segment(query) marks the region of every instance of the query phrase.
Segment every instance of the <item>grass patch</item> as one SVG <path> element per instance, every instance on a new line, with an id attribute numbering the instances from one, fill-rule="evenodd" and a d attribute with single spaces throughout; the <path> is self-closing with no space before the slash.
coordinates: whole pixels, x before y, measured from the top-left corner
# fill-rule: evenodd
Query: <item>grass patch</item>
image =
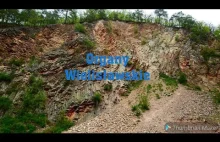
<path id="1" fill-rule="evenodd" d="M 107 91 L 112 91 L 112 84 L 105 84 L 104 86 L 104 90 Z"/>
<path id="2" fill-rule="evenodd" d="M 5 97 L 0 97 L 0 110 L 4 112 L 10 109 L 12 105 L 12 102 L 9 98 Z"/>
<path id="3" fill-rule="evenodd" d="M 99 92 L 95 92 L 92 98 L 92 100 L 96 105 L 97 106 L 102 100 L 101 94 Z"/>
<path id="4" fill-rule="evenodd" d="M 85 28 L 82 24 L 78 23 L 76 23 L 74 28 L 76 29 L 74 29 L 76 33 L 77 32 L 84 33 L 85 34 L 86 33 L 86 29 Z"/>
<path id="5" fill-rule="evenodd" d="M 177 83 L 176 79 L 173 78 L 166 75 L 167 74 L 161 73 L 160 72 L 159 76 L 165 83 L 166 85 L 171 86 L 178 87 L 178 83 Z"/>
<path id="6" fill-rule="evenodd" d="M 150 93 L 150 91 L 152 88 L 153 87 L 149 84 L 148 83 L 147 89 L 147 93 Z"/>
<path id="7" fill-rule="evenodd" d="M 148 97 L 143 95 L 144 96 L 141 96 L 139 103 L 139 107 L 140 107 L 142 111 L 149 110 L 149 104 Z"/>

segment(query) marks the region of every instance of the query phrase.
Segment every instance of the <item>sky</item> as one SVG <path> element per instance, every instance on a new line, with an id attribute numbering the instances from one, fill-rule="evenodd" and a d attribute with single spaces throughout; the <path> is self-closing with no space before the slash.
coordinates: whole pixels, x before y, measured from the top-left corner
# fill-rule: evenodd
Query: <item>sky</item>
<path id="1" fill-rule="evenodd" d="M 219 25 L 220 25 L 220 9 L 195 9 L 197 10 L 193 9 L 165 9 L 163 10 L 167 11 L 169 19 L 174 13 L 176 13 L 181 11 L 185 14 L 189 14 L 190 15 L 198 21 L 202 21 L 208 24 L 210 24 L 210 23 L 216 27 Z M 154 13 L 155 9 L 142 9 L 146 14 L 150 14 L 154 15 Z"/>

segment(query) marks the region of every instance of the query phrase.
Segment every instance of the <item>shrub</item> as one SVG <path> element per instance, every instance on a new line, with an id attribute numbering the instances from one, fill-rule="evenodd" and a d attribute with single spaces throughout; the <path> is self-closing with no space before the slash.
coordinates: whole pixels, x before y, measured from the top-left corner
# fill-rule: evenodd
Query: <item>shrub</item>
<path id="1" fill-rule="evenodd" d="M 138 105 L 134 105 L 133 107 L 132 105 L 132 110 L 133 112 L 137 110 L 138 109 Z"/>
<path id="2" fill-rule="evenodd" d="M 149 104 L 148 97 L 146 96 L 141 96 L 138 104 L 133 106 L 132 105 L 132 110 L 135 114 L 136 116 L 140 116 L 143 110 L 144 113 L 145 110 L 149 110 Z"/>
<path id="3" fill-rule="evenodd" d="M 5 116 L 0 119 L 0 133 L 30 133 L 34 132 L 37 128 L 38 126 L 41 127 L 45 127 L 47 119 L 45 114 L 40 114 L 26 113 L 27 112 L 20 114 L 15 117 L 9 116 Z"/>
<path id="4" fill-rule="evenodd" d="M 167 85 L 177 87 L 178 86 L 177 82 L 174 78 L 170 77 L 163 73 L 160 73 L 159 76 L 165 83 Z"/>
<path id="5" fill-rule="evenodd" d="M 140 116 L 141 115 L 141 111 L 138 105 L 134 105 L 133 107 L 132 105 L 132 110 L 135 114 L 136 116 Z"/>
<path id="6" fill-rule="evenodd" d="M 95 92 L 92 98 L 93 102 L 97 105 L 101 102 L 102 98 L 101 99 L 101 94 L 99 92 Z"/>
<path id="7" fill-rule="evenodd" d="M 76 23 L 75 26 L 75 31 L 77 32 L 86 33 L 86 29 L 85 28 L 82 24 L 78 23 Z"/>
<path id="8" fill-rule="evenodd" d="M 83 42 L 82 43 L 84 48 L 87 48 L 85 49 L 90 50 L 94 48 L 95 47 L 95 43 L 92 41 L 88 39 L 83 39 Z"/>
<path id="9" fill-rule="evenodd" d="M 55 125 L 44 131 L 46 133 L 60 133 L 68 129 L 69 128 L 75 124 L 69 120 L 68 120 L 63 112 L 60 112 L 62 113 L 58 116 L 57 121 L 55 124 Z"/>
<path id="10" fill-rule="evenodd" d="M 12 102 L 9 98 L 5 97 L 0 97 L 0 110 L 4 111 L 4 112 L 10 109 L 12 105 Z"/>
<path id="11" fill-rule="evenodd" d="M 17 59 L 13 58 L 9 61 L 9 65 L 11 66 L 14 65 L 19 67 L 20 66 L 25 62 L 21 59 Z"/>
<path id="12" fill-rule="evenodd" d="M 178 82 L 181 84 L 186 85 L 187 81 L 186 75 L 185 74 L 181 72 L 179 78 L 178 77 Z"/>
<path id="13" fill-rule="evenodd" d="M 47 98 L 43 89 L 43 80 L 42 82 L 41 78 L 34 77 L 34 75 L 31 75 L 29 79 L 29 86 L 26 90 L 23 98 L 23 107 L 25 110 L 34 112 L 39 109 L 44 109 L 45 107 L 46 100 Z"/>
<path id="14" fill-rule="evenodd" d="M 31 112 L 35 112 L 39 109 L 41 109 L 41 110 L 45 108 L 46 98 L 47 100 L 45 93 L 42 91 L 41 91 L 36 94 L 32 94 L 31 91 L 28 90 L 24 95 L 23 102 L 23 106 L 24 110 L 30 111 Z"/>
<path id="15" fill-rule="evenodd" d="M 11 82 L 14 77 L 13 73 L 9 73 L 11 74 L 4 72 L 0 72 L 0 82 L 3 81 L 7 82 Z"/>
<path id="16" fill-rule="evenodd" d="M 191 28 L 191 30 L 190 39 L 195 42 L 199 43 L 203 43 L 207 41 L 208 41 L 208 40 L 210 36 L 210 32 L 211 34 L 209 27 L 203 23 L 197 23 L 196 25 Z"/>
<path id="17" fill-rule="evenodd" d="M 105 84 L 104 86 L 104 90 L 107 91 L 112 91 L 112 84 Z"/>
<path id="18" fill-rule="evenodd" d="M 214 49 L 212 48 L 204 47 L 206 48 L 202 48 L 201 53 L 201 54 L 206 62 L 207 61 L 211 58 L 209 57 L 213 57 L 217 56 Z"/>

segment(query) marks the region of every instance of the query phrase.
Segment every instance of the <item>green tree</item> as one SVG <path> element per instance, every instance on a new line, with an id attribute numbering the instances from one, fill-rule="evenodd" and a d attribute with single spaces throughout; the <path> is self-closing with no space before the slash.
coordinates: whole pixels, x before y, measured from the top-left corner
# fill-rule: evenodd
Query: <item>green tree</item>
<path id="1" fill-rule="evenodd" d="M 132 14 L 134 14 L 135 20 L 139 22 L 143 22 L 143 11 L 138 9 Z"/>
<path id="2" fill-rule="evenodd" d="M 164 11 L 164 9 L 156 9 L 155 12 L 154 12 L 159 19 L 159 24 L 161 22 L 161 18 L 167 18 L 168 16 L 167 11 Z"/>
<path id="3" fill-rule="evenodd" d="M 107 19 L 106 10 L 104 9 L 98 9 L 96 10 L 97 14 L 97 19 L 101 19 L 106 20 Z"/>

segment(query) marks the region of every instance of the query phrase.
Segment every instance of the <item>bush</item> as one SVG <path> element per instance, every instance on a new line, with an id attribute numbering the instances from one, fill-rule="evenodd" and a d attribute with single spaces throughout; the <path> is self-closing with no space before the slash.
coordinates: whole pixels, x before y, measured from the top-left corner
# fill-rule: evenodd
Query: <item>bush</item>
<path id="1" fill-rule="evenodd" d="M 181 84 L 186 85 L 187 81 L 186 75 L 185 74 L 181 72 L 179 78 L 178 77 L 178 82 Z"/>
<path id="2" fill-rule="evenodd" d="M 198 43 L 202 43 L 207 42 L 210 36 L 210 32 L 211 34 L 209 27 L 203 23 L 198 23 L 193 27 L 192 26 L 191 31 L 190 38 L 191 40 Z"/>
<path id="3" fill-rule="evenodd" d="M 136 116 L 140 116 L 142 112 L 141 111 L 138 105 L 134 105 L 133 107 L 132 105 L 132 110 L 135 114 Z"/>
<path id="4" fill-rule="evenodd" d="M 217 56 L 214 49 L 212 48 L 204 47 L 203 49 L 202 47 L 201 54 L 203 57 L 205 61 L 209 61 L 210 57 L 214 57 Z"/>
<path id="5" fill-rule="evenodd" d="M 19 120 L 20 121 L 24 123 L 30 123 L 36 125 L 34 126 L 39 126 L 43 128 L 44 127 L 46 126 L 47 118 L 45 114 L 43 113 L 38 113 L 40 114 L 36 113 L 32 113 L 24 112 L 25 113 L 20 113 L 17 117 Z"/>
<path id="6" fill-rule="evenodd" d="M 4 117 L 0 119 L 0 132 L 7 133 L 31 133 L 35 131 L 38 127 L 45 127 L 47 122 L 47 118 L 45 114 L 41 112 L 44 111 L 45 107 L 46 100 L 46 96 L 43 89 L 43 83 L 41 79 L 36 77 L 32 75 L 29 79 L 29 85 L 26 89 L 22 99 L 23 99 L 22 106 L 15 114 L 12 118 L 12 116 L 4 116 Z M 10 104 L 10 102 L 9 101 L 5 100 L 3 100 L 4 103 L 9 102 L 9 103 L 6 104 Z M 0 106 L 0 108 L 6 108 L 1 106 Z M 2 105 L 5 106 L 7 105 Z"/>
<path id="7" fill-rule="evenodd" d="M 149 104 L 148 97 L 146 96 L 141 96 L 140 101 L 139 99 L 139 104 L 132 106 L 132 110 L 135 114 L 136 116 L 140 116 L 143 110 L 144 113 L 145 110 L 149 110 Z"/>
<path id="8" fill-rule="evenodd" d="M 83 39 L 83 42 L 82 43 L 84 48 L 87 48 L 85 49 L 90 50 L 94 48 L 95 47 L 95 43 L 92 41 L 88 39 Z"/>
<path id="9" fill-rule="evenodd" d="M 0 119 L 0 133 L 30 133 L 34 132 L 37 128 L 38 126 L 41 127 L 45 127 L 47 119 L 45 114 L 36 114 L 28 113 L 24 112 L 26 113 L 22 113 L 15 117 L 9 116 L 5 116 Z"/>
<path id="10" fill-rule="evenodd" d="M 95 92 L 92 98 L 93 102 L 97 105 L 101 102 L 102 98 L 101 99 L 101 94 L 97 92 Z"/>
<path id="11" fill-rule="evenodd" d="M 0 82 L 3 81 L 7 82 L 11 82 L 14 77 L 13 73 L 9 73 L 11 74 L 4 72 L 0 72 Z"/>
<path id="12" fill-rule="evenodd" d="M 45 105 L 47 97 L 46 96 L 44 92 L 42 91 L 41 91 L 36 94 L 32 94 L 29 90 L 24 94 L 23 103 L 23 109 L 27 111 L 34 112 L 38 112 L 36 111 L 40 109 L 41 110 L 45 108 Z"/>
<path id="13" fill-rule="evenodd" d="M 104 86 L 104 90 L 107 91 L 112 91 L 112 84 L 105 84 Z"/>
<path id="14" fill-rule="evenodd" d="M 177 81 L 173 78 L 166 75 L 167 74 L 161 73 L 160 72 L 159 76 L 165 83 L 166 85 L 171 86 L 178 87 Z"/>
<path id="15" fill-rule="evenodd" d="M 75 26 L 75 31 L 77 32 L 86 33 L 86 29 L 85 28 L 82 24 L 78 23 L 76 23 Z"/>
<path id="16" fill-rule="evenodd" d="M 60 133 L 68 129 L 75 124 L 66 118 L 64 113 L 63 112 L 58 116 L 57 121 L 55 124 L 55 125 L 44 131 L 46 133 Z"/>
<path id="17" fill-rule="evenodd" d="M 0 110 L 5 112 L 6 111 L 10 109 L 12 105 L 12 102 L 9 98 L 5 97 L 0 97 Z"/>
<path id="18" fill-rule="evenodd" d="M 13 58 L 9 61 L 9 65 L 11 66 L 14 65 L 19 67 L 20 66 L 25 62 L 21 59 L 17 59 Z"/>
<path id="19" fill-rule="evenodd" d="M 23 99 L 23 108 L 28 111 L 34 112 L 38 110 L 39 109 L 44 109 L 45 107 L 46 100 L 47 98 L 43 89 L 43 82 L 41 78 L 34 77 L 34 75 L 31 75 L 29 79 L 29 85 L 25 92 Z"/>
<path id="20" fill-rule="evenodd" d="M 139 104 L 139 108 L 140 107 L 142 111 L 149 110 L 149 106 L 148 97 L 146 96 L 141 96 Z"/>

